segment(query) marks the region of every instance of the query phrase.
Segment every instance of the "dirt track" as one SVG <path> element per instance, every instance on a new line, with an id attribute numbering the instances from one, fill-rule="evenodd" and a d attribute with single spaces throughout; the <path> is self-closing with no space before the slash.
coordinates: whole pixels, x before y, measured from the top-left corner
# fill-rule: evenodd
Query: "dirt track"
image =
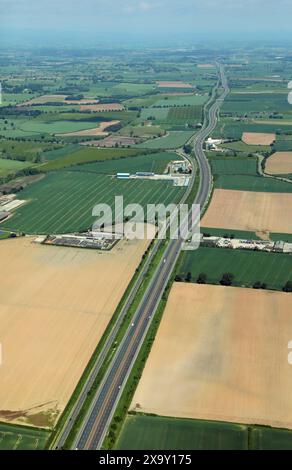
<path id="1" fill-rule="evenodd" d="M 255 423 L 281 427 L 292 428 L 292 366 L 288 364 L 288 343 L 292 338 L 292 296 L 288 294 L 240 288 L 174 283 L 157 336 L 130 408 L 140 411 L 168 416 L 184 417 L 245 423 Z"/>
<path id="2" fill-rule="evenodd" d="M 33 244 L 30 238 L 0 241 L 1 270 L 0 275 L 1 294 L 0 301 L 0 340 L 2 345 L 3 363 L 0 367 L 0 420 L 44 426 L 52 424 L 66 405 L 83 371 L 100 339 L 141 259 L 149 241 L 120 241 L 111 252 L 101 253 L 95 250 L 76 249 L 61 247 L 51 247 Z"/>
<path id="3" fill-rule="evenodd" d="M 202 220 L 202 227 L 230 229 L 258 232 L 292 233 L 292 217 L 286 216 L 292 213 L 292 193 L 271 193 L 231 190 L 215 189 L 211 204 Z"/>

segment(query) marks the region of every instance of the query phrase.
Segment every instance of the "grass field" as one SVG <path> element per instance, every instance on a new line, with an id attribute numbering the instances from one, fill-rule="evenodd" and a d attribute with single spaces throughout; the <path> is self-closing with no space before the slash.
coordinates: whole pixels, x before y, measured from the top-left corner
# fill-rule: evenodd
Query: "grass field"
<path id="1" fill-rule="evenodd" d="M 24 232 L 29 234 L 46 233 L 62 233 L 86 230 L 92 226 L 94 219 L 91 214 L 95 205 L 99 203 L 106 203 L 113 207 L 115 196 L 124 195 L 124 204 L 133 203 L 139 203 L 143 206 L 152 203 L 162 203 L 179 202 L 185 189 L 172 186 L 166 182 L 134 180 L 122 180 L 92 173 L 76 171 L 60 171 L 49 175 L 40 181 L 23 190 L 18 196 L 22 199 L 26 199 L 29 203 L 19 208 L 12 217 L 1 226 L 7 229 Z"/>
<path id="2" fill-rule="evenodd" d="M 77 152 L 74 146 L 73 151 L 68 153 L 64 149 L 64 155 L 62 150 L 62 156 L 57 156 L 57 158 L 44 164 L 41 168 L 46 171 L 57 170 L 70 166 L 86 163 L 116 159 L 128 157 L 134 157 L 141 154 L 141 150 L 135 149 L 101 149 L 85 147 L 78 147 Z"/>
<path id="3" fill-rule="evenodd" d="M 39 450 L 44 449 L 47 440 L 49 436 L 49 433 L 43 430 L 33 429 L 35 428 L 29 428 L 0 423 L 0 450 Z"/>
<path id="4" fill-rule="evenodd" d="M 70 170 L 86 172 L 90 172 L 101 173 L 109 175 L 114 175 L 118 172 L 125 172 L 134 173 L 140 171 L 159 173 L 163 173 L 166 168 L 168 163 L 172 160 L 179 160 L 180 158 L 175 152 L 160 152 L 158 153 L 154 153 L 132 157 L 122 158 L 114 160 L 110 160 L 103 162 L 92 163 L 71 167 Z"/>
<path id="5" fill-rule="evenodd" d="M 138 449 L 145 450 L 218 450 L 230 449 L 243 450 L 247 449 L 248 443 L 246 426 L 242 425 L 194 420 L 167 418 L 155 416 L 156 417 L 149 416 L 129 415 L 125 423 L 120 437 L 116 446 L 116 450 L 134 450 Z"/>
<path id="6" fill-rule="evenodd" d="M 289 254 L 260 252 L 244 250 L 234 250 L 230 249 L 201 247 L 198 251 L 188 251 L 183 253 L 177 273 L 183 277 L 190 271 L 192 275 L 192 281 L 195 283 L 200 273 L 206 273 L 208 283 L 219 284 L 223 274 L 228 272 L 233 273 L 235 277 L 233 283 L 235 286 L 242 286 L 251 287 L 255 282 L 260 281 L 267 284 L 267 288 L 281 290 L 288 280 L 292 280 L 292 258 Z"/>
<path id="7" fill-rule="evenodd" d="M 193 131 L 172 131 L 174 132 L 169 132 L 166 136 L 159 138 L 152 139 L 140 144 L 136 145 L 135 148 L 154 149 L 169 149 L 178 148 L 185 144 L 195 132 Z"/>
<path id="8" fill-rule="evenodd" d="M 0 158 L 0 177 L 4 177 L 12 173 L 22 170 L 31 166 L 31 164 L 27 162 L 20 162 L 20 161 L 4 159 Z"/>
<path id="9" fill-rule="evenodd" d="M 226 423 L 213 421 L 193 420 L 145 415 L 128 415 L 120 436 L 116 445 L 116 450 L 223 450 L 292 450 L 292 432 L 288 430 L 259 426 L 249 426 L 241 424 Z"/>
<path id="10" fill-rule="evenodd" d="M 0 156 L 3 156 L 3 158 L 7 158 L 30 161 L 33 161 L 45 151 L 53 148 L 55 152 L 61 146 L 57 144 L 51 144 L 31 141 L 6 140 L 0 140 Z"/>

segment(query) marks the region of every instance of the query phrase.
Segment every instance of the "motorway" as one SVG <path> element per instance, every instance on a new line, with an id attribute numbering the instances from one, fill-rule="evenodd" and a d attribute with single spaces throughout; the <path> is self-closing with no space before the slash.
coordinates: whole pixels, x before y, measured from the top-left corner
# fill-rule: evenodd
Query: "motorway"
<path id="1" fill-rule="evenodd" d="M 154 315 L 174 268 L 182 247 L 183 239 L 179 238 L 175 240 L 169 240 L 163 258 L 157 268 L 135 313 L 134 317 L 113 357 L 106 373 L 97 391 L 72 448 L 80 450 L 91 449 L 100 449 L 126 383 L 150 326 Z M 209 164 L 203 150 L 204 142 L 217 125 L 218 112 L 229 91 L 223 67 L 218 64 L 221 84 L 223 91 L 206 112 L 204 125 L 193 141 L 196 158 L 200 169 L 200 186 L 194 202 L 200 205 L 203 211 L 208 201 L 212 186 L 212 176 Z"/>

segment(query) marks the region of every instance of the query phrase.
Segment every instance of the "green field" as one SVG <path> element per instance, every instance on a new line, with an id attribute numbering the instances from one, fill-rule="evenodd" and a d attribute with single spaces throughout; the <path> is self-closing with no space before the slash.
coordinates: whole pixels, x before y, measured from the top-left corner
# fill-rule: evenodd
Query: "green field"
<path id="1" fill-rule="evenodd" d="M 35 120 L 29 120 L 22 124 L 20 128 L 22 131 L 34 133 L 39 134 L 45 133 L 50 134 L 57 134 L 74 132 L 88 129 L 92 129 L 98 127 L 98 123 L 94 122 L 86 121 L 61 121 L 63 120 L 52 122 L 42 122 Z"/>
<path id="2" fill-rule="evenodd" d="M 175 107 L 170 109 L 167 116 L 167 122 L 171 124 L 180 124 L 182 125 L 188 123 L 195 124 L 202 121 L 202 106 L 198 106 Z"/>
<path id="3" fill-rule="evenodd" d="M 27 162 L 21 162 L 16 160 L 12 160 L 4 159 L 0 158 L 0 177 L 4 177 L 10 174 L 15 173 L 18 171 L 22 170 L 31 166 L 31 164 Z"/>
<path id="4" fill-rule="evenodd" d="M 63 157 L 67 155 L 72 154 L 77 151 L 82 149 L 82 147 L 76 144 L 67 145 L 64 145 L 66 146 L 54 150 L 50 150 L 45 152 L 43 152 L 42 157 L 45 161 L 57 160 L 61 157 Z"/>
<path id="5" fill-rule="evenodd" d="M 257 94 L 255 93 L 235 94 L 231 93 L 227 98 L 222 108 L 222 112 L 238 114 L 242 115 L 247 113 L 258 112 L 283 112 L 291 110 L 291 106 L 288 102 L 286 93 L 261 93 Z"/>
<path id="6" fill-rule="evenodd" d="M 53 144 L 32 141 L 10 140 L 0 140 L 0 157 L 13 159 L 21 161 L 28 161 L 32 162 L 38 159 L 46 150 L 55 149 L 55 151 L 62 146 L 58 144 Z"/>
<path id="7" fill-rule="evenodd" d="M 292 432 L 288 430 L 258 426 L 249 426 L 245 425 L 221 422 L 185 419 L 161 417 L 148 415 L 128 415 L 115 448 L 117 450 L 224 450 L 292 450 Z"/>
<path id="8" fill-rule="evenodd" d="M 213 175 L 257 175 L 257 159 L 252 157 L 246 158 L 235 157 L 235 158 L 226 157 L 220 158 L 210 158 L 210 161 Z"/>
<path id="9" fill-rule="evenodd" d="M 186 96 L 167 96 L 160 100 L 155 103 L 152 107 L 164 107 L 181 106 L 204 105 L 207 101 L 209 96 L 205 95 L 188 95 Z"/>
<path id="10" fill-rule="evenodd" d="M 124 196 L 124 205 L 131 203 L 138 203 L 145 207 L 146 204 L 179 202 L 186 188 L 175 187 L 167 182 L 138 180 L 119 180 L 115 178 L 91 173 L 76 171 L 60 171 L 55 173 L 48 174 L 45 178 L 31 185 L 19 193 L 19 198 L 29 201 L 26 205 L 20 207 L 6 223 L 1 224 L 2 228 L 32 234 L 63 233 L 85 230 L 91 227 L 94 221 L 92 210 L 96 204 L 105 203 L 114 208 L 114 196 Z"/>
<path id="11" fill-rule="evenodd" d="M 211 228 L 202 227 L 201 230 L 202 234 L 207 234 L 213 236 L 232 238 L 242 239 L 255 240 L 259 240 L 260 238 L 253 232 L 246 231 L 234 230 Z M 284 238 L 280 238 L 281 241 Z"/>
<path id="12" fill-rule="evenodd" d="M 64 152 L 64 154 L 42 165 L 41 169 L 45 171 L 58 170 L 70 166 L 87 163 L 99 161 L 104 161 L 128 157 L 135 157 L 142 154 L 141 150 L 135 149 L 118 149 L 114 148 L 110 149 L 105 149 L 91 148 L 84 146 L 79 146 L 76 152 L 76 148 L 74 147 L 72 152 Z"/>
<path id="13" fill-rule="evenodd" d="M 0 450 L 39 450 L 44 449 L 47 440 L 49 436 L 49 432 L 42 430 L 20 426 L 16 426 L 2 423 L 0 423 Z"/>
<path id="14" fill-rule="evenodd" d="M 70 171 L 74 170 L 75 171 L 101 173 L 109 175 L 114 175 L 118 172 L 125 172 L 130 173 L 141 172 L 152 172 L 160 174 L 163 173 L 166 168 L 168 163 L 172 160 L 180 160 L 180 158 L 175 152 L 162 152 L 158 153 L 153 153 L 134 157 L 122 158 L 114 160 L 110 160 L 103 162 L 92 163 L 81 165 L 74 167 L 70 167 Z"/>
<path id="15" fill-rule="evenodd" d="M 246 145 L 243 141 L 239 140 L 240 141 L 232 142 L 228 142 L 220 145 L 220 147 L 235 151 L 236 152 L 255 153 L 259 153 L 268 152 L 271 150 L 270 146 Z"/>
<path id="16" fill-rule="evenodd" d="M 288 280 L 292 280 L 292 256 L 288 254 L 263 252 L 248 250 L 236 250 L 221 248 L 214 248 L 202 247 L 195 251 L 185 251 L 182 255 L 177 272 L 183 279 L 189 271 L 192 275 L 192 281 L 196 282 L 199 274 L 204 272 L 207 276 L 207 283 L 218 284 L 224 273 L 231 273 L 235 276 L 233 284 L 237 286 L 251 287 L 255 282 L 260 281 L 266 284 L 268 289 L 281 290 Z"/>
<path id="17" fill-rule="evenodd" d="M 169 149 L 178 148 L 185 144 L 195 132 L 193 131 L 175 131 L 169 132 L 166 136 L 159 138 L 155 138 L 142 143 L 135 146 L 135 148 L 154 149 Z"/>
<path id="18" fill-rule="evenodd" d="M 146 108 L 141 110 L 141 114 L 139 120 L 142 121 L 147 121 L 145 120 L 154 121 L 158 121 L 163 122 L 167 121 L 167 117 L 169 112 L 169 108 L 164 108 L 160 107 L 162 108 Z"/>
<path id="19" fill-rule="evenodd" d="M 209 157 L 213 175 L 215 188 L 250 191 L 265 192 L 292 192 L 292 183 L 284 182 L 277 179 L 260 176 L 257 172 L 258 163 L 256 158 L 250 157 L 243 158 L 241 157 L 221 157 L 216 156 L 214 157 Z"/>
<path id="20" fill-rule="evenodd" d="M 221 120 L 217 126 L 213 134 L 214 137 L 241 140 L 243 132 L 266 133 L 274 133 L 279 134 L 291 131 L 291 126 L 281 124 L 281 119 L 277 124 L 273 125 L 267 124 L 258 124 L 251 122 L 240 122 L 228 120 Z"/>
<path id="21" fill-rule="evenodd" d="M 265 177 L 261 176 L 243 175 L 232 175 L 222 175 L 215 177 L 215 188 L 249 191 L 266 192 L 284 192 L 288 193 L 292 192 L 292 183 L 284 182 L 280 180 Z"/>

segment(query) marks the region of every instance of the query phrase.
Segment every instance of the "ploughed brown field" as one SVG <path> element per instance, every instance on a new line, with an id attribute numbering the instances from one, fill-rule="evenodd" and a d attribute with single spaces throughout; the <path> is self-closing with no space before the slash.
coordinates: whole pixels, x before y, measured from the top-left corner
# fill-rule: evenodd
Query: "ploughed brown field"
<path id="1" fill-rule="evenodd" d="M 113 111 L 120 111 L 124 110 L 124 106 L 118 103 L 108 103 L 104 104 L 97 104 L 82 106 L 80 107 L 80 111 L 90 111 L 94 112 Z"/>
<path id="2" fill-rule="evenodd" d="M 258 232 L 292 233 L 292 217 L 287 216 L 292 213 L 292 193 L 270 193 L 219 189 L 215 189 L 210 206 L 203 218 L 201 223 L 202 227 L 219 228 Z"/>
<path id="3" fill-rule="evenodd" d="M 265 169 L 266 173 L 271 174 L 292 174 L 292 152 L 277 152 L 267 159 Z"/>
<path id="4" fill-rule="evenodd" d="M 247 144 L 250 145 L 271 145 L 276 139 L 276 135 L 273 133 L 249 133 L 245 132 L 242 136 L 242 141 Z"/>
<path id="5" fill-rule="evenodd" d="M 288 362 L 288 343 L 291 339 L 292 323 L 292 296 L 284 293 L 239 288 L 181 283 L 174 283 L 167 304 L 155 341 L 130 408 L 138 411 L 168 416 L 225 421 L 230 422 L 259 424 L 292 429 L 292 379 L 291 366 Z"/>
<path id="6" fill-rule="evenodd" d="M 96 128 L 89 129 L 72 132 L 59 134 L 56 135 L 63 136 L 102 136 L 106 137 L 108 134 L 108 132 L 105 132 L 106 129 L 112 126 L 119 124 L 120 122 L 119 120 L 115 120 L 113 121 L 108 121 L 99 123 L 99 126 Z"/>
<path id="7" fill-rule="evenodd" d="M 121 240 L 110 252 L 62 247 L 53 247 L 32 243 L 32 237 L 11 240 L 3 240 L 0 244 L 1 271 L 0 276 L 1 293 L 0 300 L 0 339 L 2 347 L 2 363 L 0 367 L 0 421 L 46 427 L 54 424 L 67 404 L 88 362 L 103 334 L 128 284 L 141 260 L 149 240 Z"/>

